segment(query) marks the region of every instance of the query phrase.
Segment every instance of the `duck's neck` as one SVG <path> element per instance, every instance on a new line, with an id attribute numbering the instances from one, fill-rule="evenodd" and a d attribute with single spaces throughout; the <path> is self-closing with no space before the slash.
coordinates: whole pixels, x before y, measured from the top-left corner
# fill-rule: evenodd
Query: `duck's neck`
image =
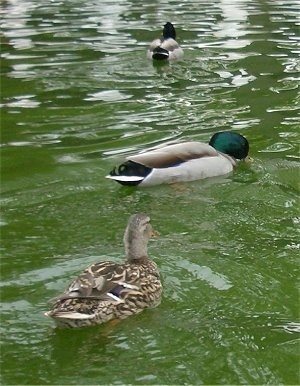
<path id="1" fill-rule="evenodd" d="M 145 243 L 141 243 L 140 240 L 132 240 L 130 244 L 125 242 L 125 251 L 127 260 L 131 261 L 133 260 L 137 261 L 138 260 L 147 259 L 147 244 Z"/>
<path id="2" fill-rule="evenodd" d="M 176 40 L 176 32 L 174 26 L 170 23 L 166 23 L 163 30 L 163 38 L 166 39 L 172 38 L 172 39 Z"/>

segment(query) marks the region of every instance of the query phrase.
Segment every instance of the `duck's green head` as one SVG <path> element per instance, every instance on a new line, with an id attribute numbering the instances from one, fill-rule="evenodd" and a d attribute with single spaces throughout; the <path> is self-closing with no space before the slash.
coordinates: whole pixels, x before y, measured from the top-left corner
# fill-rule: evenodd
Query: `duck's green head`
<path id="1" fill-rule="evenodd" d="M 219 132 L 214 134 L 208 143 L 218 151 L 222 152 L 231 156 L 237 159 L 244 159 L 247 157 L 249 150 L 249 144 L 246 138 L 239 134 L 234 132 L 224 132 Z"/>
<path id="2" fill-rule="evenodd" d="M 168 22 L 164 25 L 163 31 L 163 35 L 164 39 L 172 38 L 172 39 L 176 40 L 176 34 L 175 29 L 172 23 Z"/>

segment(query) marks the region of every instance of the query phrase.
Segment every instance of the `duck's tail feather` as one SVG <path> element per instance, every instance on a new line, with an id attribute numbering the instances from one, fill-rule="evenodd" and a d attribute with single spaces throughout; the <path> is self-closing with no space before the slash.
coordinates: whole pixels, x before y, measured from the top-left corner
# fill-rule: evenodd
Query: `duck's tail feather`
<path id="1" fill-rule="evenodd" d="M 132 183 L 134 185 L 135 185 L 134 182 L 138 183 L 144 179 L 143 177 L 133 176 L 117 176 L 107 175 L 106 178 L 114 180 L 118 182 L 126 184 L 127 181 L 129 186 L 129 183 Z"/>
<path id="2" fill-rule="evenodd" d="M 112 179 L 118 182 L 123 185 L 136 186 L 150 173 L 152 169 L 148 167 L 138 163 L 129 160 L 125 162 L 118 167 L 114 168 L 106 177 L 107 178 Z"/>
<path id="3" fill-rule="evenodd" d="M 168 50 L 164 49 L 159 46 L 153 50 L 152 58 L 156 60 L 165 60 L 169 58 L 169 54 Z"/>
<path id="4" fill-rule="evenodd" d="M 93 314 L 88 314 L 71 311 L 64 311 L 52 312 L 50 311 L 45 313 L 45 316 L 48 316 L 57 319 L 81 319 L 79 320 L 88 319 L 92 319 L 96 316 Z"/>

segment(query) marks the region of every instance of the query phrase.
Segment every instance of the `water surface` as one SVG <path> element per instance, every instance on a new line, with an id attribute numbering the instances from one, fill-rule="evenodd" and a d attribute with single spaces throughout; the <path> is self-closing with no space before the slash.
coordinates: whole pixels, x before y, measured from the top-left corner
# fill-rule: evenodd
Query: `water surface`
<path id="1" fill-rule="evenodd" d="M 2 32 L 2 86 L 1 117 L 2 205 L 1 232 L 2 384 L 299 384 L 299 294 L 297 286 L 299 275 L 299 146 L 298 83 L 299 59 L 297 18 L 300 5 L 295 1 L 175 1 L 144 2 L 137 0 L 79 2 L 9 0 L 1 4 Z M 123 321 L 113 328 L 106 326 L 77 330 L 56 330 L 52 322 L 43 316 L 48 300 L 62 291 L 71 279 L 91 262 L 107 259 L 121 261 L 123 257 L 122 236 L 128 216 L 137 211 L 148 212 L 161 237 L 150 242 L 149 252 L 160 268 L 164 284 L 164 297 L 159 307 Z M 103 177 L 128 154 L 166 141 L 187 140 L 209 141 L 210 135 L 219 130 L 235 130 L 246 136 L 250 142 L 252 162 L 241 166 L 231 175 L 174 187 L 162 186 L 145 189 L 124 188 Z M 147 61 L 145 53 L 148 43 L 159 35 L 165 21 L 172 21 L 185 54 L 184 61 L 158 67 Z"/>

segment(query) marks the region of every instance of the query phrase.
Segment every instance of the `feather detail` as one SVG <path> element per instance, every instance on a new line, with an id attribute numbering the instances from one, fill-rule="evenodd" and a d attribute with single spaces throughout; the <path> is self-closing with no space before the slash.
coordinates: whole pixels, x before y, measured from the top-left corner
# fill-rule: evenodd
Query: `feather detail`
<path id="1" fill-rule="evenodd" d="M 118 302 L 125 302 L 122 300 L 117 296 L 109 292 L 107 293 L 107 297 L 112 299 Z"/>
<path id="2" fill-rule="evenodd" d="M 165 168 L 175 166 L 186 161 L 203 157 L 213 157 L 218 155 L 218 153 L 214 148 L 207 144 L 199 142 L 184 142 L 180 143 L 166 146 L 163 148 L 159 148 L 135 155 L 127 157 L 128 160 L 138 163 L 150 168 Z"/>
<path id="3" fill-rule="evenodd" d="M 84 320 L 89 319 L 89 320 L 94 318 L 96 316 L 92 314 L 85 314 L 77 312 L 73 312 L 69 311 L 67 312 L 56 312 L 55 314 L 53 313 L 52 315 L 48 312 L 49 313 L 45 313 L 46 316 L 55 316 L 55 318 L 75 319 Z"/>
<path id="4" fill-rule="evenodd" d="M 144 178 L 145 177 L 137 176 L 129 176 L 111 175 L 107 175 L 106 178 L 119 181 L 132 182 L 139 182 L 143 180 Z"/>

